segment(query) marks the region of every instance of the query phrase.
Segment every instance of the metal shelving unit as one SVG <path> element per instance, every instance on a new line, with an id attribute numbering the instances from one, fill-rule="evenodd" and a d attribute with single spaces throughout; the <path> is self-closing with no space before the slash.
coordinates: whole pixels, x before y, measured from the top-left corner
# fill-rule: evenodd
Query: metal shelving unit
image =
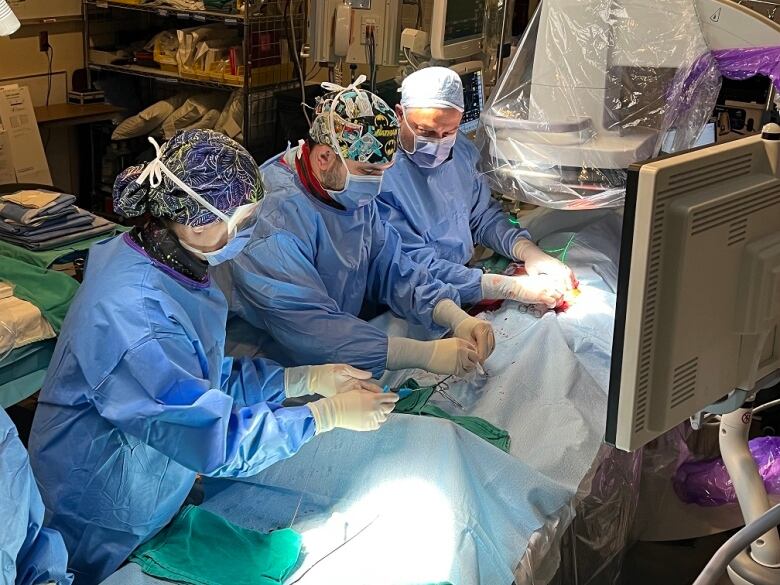
<path id="1" fill-rule="evenodd" d="M 243 85 L 238 85 L 202 80 L 195 78 L 183 77 L 176 73 L 156 69 L 137 65 L 108 65 L 89 62 L 89 68 L 93 71 L 105 71 L 118 73 L 146 78 L 169 84 L 178 84 L 192 86 L 204 87 L 221 90 L 230 91 L 237 89 L 242 89 Z"/>
<path id="2" fill-rule="evenodd" d="M 130 4 L 116 1 L 84 0 L 83 4 L 105 9 L 112 8 L 140 12 L 154 13 L 160 16 L 174 16 L 182 20 L 192 20 L 196 22 L 224 22 L 228 24 L 237 24 L 245 20 L 245 15 L 241 13 L 206 11 L 191 11 L 170 7 L 162 7 L 151 4 Z"/>
<path id="3" fill-rule="evenodd" d="M 243 136 L 245 146 L 258 157 L 265 156 L 263 134 L 273 132 L 273 99 L 269 89 L 286 89 L 298 86 L 293 66 L 289 59 L 288 34 L 291 25 L 295 27 L 295 36 L 299 43 L 304 37 L 305 24 L 304 3 L 300 0 L 244 0 L 242 12 L 193 11 L 151 4 L 131 4 L 107 0 L 82 0 L 84 32 L 84 58 L 90 80 L 112 75 L 130 76 L 139 80 L 151 94 L 156 89 L 169 92 L 172 86 L 196 87 L 217 91 L 241 91 L 244 103 Z M 210 79 L 204 76 L 195 77 L 161 69 L 128 63 L 108 63 L 97 58 L 97 52 L 93 46 L 93 36 L 113 33 L 117 46 L 122 38 L 135 35 L 138 40 L 151 37 L 154 32 L 192 27 L 207 24 L 220 24 L 237 28 L 243 53 L 244 71 L 241 81 Z M 142 23 L 139 28 L 132 30 L 133 23 Z M 294 13 L 285 15 L 286 6 Z"/>
<path id="4" fill-rule="evenodd" d="M 305 35 L 305 0 L 244 0 L 242 12 L 191 11 L 150 4 L 131 4 L 109 0 L 82 0 L 84 58 L 89 82 L 100 81 L 104 90 L 132 112 L 178 92 L 194 93 L 219 92 L 227 99 L 230 92 L 240 92 L 243 108 L 242 128 L 244 144 L 260 163 L 273 154 L 276 111 L 274 91 L 299 87 L 288 49 L 289 27 L 293 25 L 298 46 Z M 135 52 L 158 32 L 217 24 L 235 30 L 236 43 L 243 55 L 243 76 L 232 76 L 216 72 L 212 75 L 202 72 L 183 76 L 170 62 L 163 68 L 152 67 L 149 61 L 137 61 Z M 110 177 L 137 160 L 148 145 L 143 138 L 131 139 L 118 148 L 110 141 L 111 129 L 103 126 L 97 134 L 101 147 L 92 149 L 90 161 L 92 180 L 81 189 L 90 198 L 92 210 L 110 217 L 112 184 L 109 177 L 103 177 L 104 168 Z M 118 49 L 129 49 L 133 59 L 119 60 Z M 90 137 L 96 131 L 90 125 Z"/>

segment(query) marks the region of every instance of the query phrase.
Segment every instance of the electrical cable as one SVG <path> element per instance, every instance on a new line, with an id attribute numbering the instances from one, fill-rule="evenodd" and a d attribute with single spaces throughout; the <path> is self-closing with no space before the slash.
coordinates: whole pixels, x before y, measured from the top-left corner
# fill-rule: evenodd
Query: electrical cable
<path id="1" fill-rule="evenodd" d="M 414 58 L 413 58 L 411 53 L 408 48 L 404 48 L 403 53 L 407 60 L 414 70 L 418 70 L 419 68 L 419 62 Z"/>
<path id="2" fill-rule="evenodd" d="M 374 524 L 380 516 L 378 514 L 376 517 L 352 536 L 348 538 L 342 543 L 319 559 L 303 572 L 303 574 L 294 581 L 288 585 L 295 585 L 301 581 L 308 573 L 322 562 L 331 556 L 347 544 L 362 534 L 367 529 Z"/>
<path id="3" fill-rule="evenodd" d="M 754 415 L 774 407 L 780 405 L 780 399 L 776 399 L 758 406 L 753 409 L 752 414 Z"/>
<path id="4" fill-rule="evenodd" d="M 374 34 L 374 28 L 370 26 L 369 31 L 370 62 L 370 90 L 375 93 L 376 79 L 376 40 Z"/>
<path id="5" fill-rule="evenodd" d="M 318 73 L 321 71 L 322 67 L 320 63 L 315 63 L 306 74 L 306 80 L 309 81 L 313 76 L 313 74 Z"/>
<path id="6" fill-rule="evenodd" d="M 299 49 L 297 45 L 297 40 L 295 34 L 295 27 L 294 10 L 289 10 L 293 0 L 287 0 L 284 9 L 285 31 L 289 47 L 288 50 L 292 52 L 293 60 L 299 80 L 302 101 L 300 106 L 309 126 L 311 122 L 306 106 L 306 99 L 305 84 L 306 78 L 299 57 Z M 289 13 L 289 23 L 287 18 Z"/>
<path id="7" fill-rule="evenodd" d="M 754 541 L 780 524 L 780 503 L 771 508 L 753 521 L 749 523 L 730 538 L 719 548 L 694 582 L 693 585 L 715 585 L 726 572 L 727 567 L 731 561 Z"/>
<path id="8" fill-rule="evenodd" d="M 47 85 L 46 106 L 49 107 L 52 85 L 52 77 L 53 53 L 54 55 L 53 47 L 49 44 L 46 49 L 48 60 Z"/>
<path id="9" fill-rule="evenodd" d="M 46 52 L 48 61 L 47 78 L 47 89 L 45 105 L 48 107 L 50 103 L 51 92 L 52 88 L 53 66 L 53 53 L 54 55 L 53 47 L 49 44 L 47 44 Z M 51 137 L 51 130 L 47 126 L 45 139 L 43 141 L 44 150 L 46 150 Z"/>
<path id="10" fill-rule="evenodd" d="M 340 57 L 334 68 L 334 82 L 339 85 L 343 87 L 343 63 Z"/>
<path id="11" fill-rule="evenodd" d="M 417 8 L 417 12 L 415 28 L 418 30 L 422 30 L 422 3 L 421 5 L 422 0 L 416 0 Z"/>

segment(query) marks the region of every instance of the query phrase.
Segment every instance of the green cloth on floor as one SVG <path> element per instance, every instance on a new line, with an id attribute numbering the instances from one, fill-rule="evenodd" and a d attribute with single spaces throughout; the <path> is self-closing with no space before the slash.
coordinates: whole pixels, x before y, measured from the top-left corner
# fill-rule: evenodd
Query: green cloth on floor
<path id="1" fill-rule="evenodd" d="M 0 407 L 5 408 L 21 401 L 30 396 L 41 388 L 50 361 L 53 354 L 56 343 L 54 339 L 34 343 L 15 349 L 0 362 Z"/>
<path id="2" fill-rule="evenodd" d="M 187 506 L 159 533 L 149 541 L 137 548 L 129 559 L 138 564 L 144 572 L 152 576 L 172 581 L 200 585 L 267 585 L 283 583 L 296 567 L 301 550 L 301 536 L 292 529 L 283 529 L 264 534 L 237 526 L 219 516 L 194 506 Z"/>
<path id="3" fill-rule="evenodd" d="M 412 393 L 398 401 L 394 409 L 395 413 L 428 416 L 449 420 L 482 438 L 505 452 L 509 452 L 511 439 L 508 432 L 495 426 L 481 418 L 470 416 L 454 416 L 434 405 L 427 404 L 434 392 L 434 387 L 422 387 L 413 379 L 409 379 L 400 388 L 411 389 Z"/>
<path id="4" fill-rule="evenodd" d="M 68 275 L 29 264 L 23 261 L 8 257 L 0 259 L 0 280 L 5 280 L 14 284 L 14 296 L 27 301 L 39 308 L 54 330 L 59 333 L 64 319 L 71 302 L 80 284 Z"/>
<path id="5" fill-rule="evenodd" d="M 115 234 L 108 233 L 92 238 L 70 243 L 62 247 L 45 251 L 34 251 L 0 240 L 0 256 L 3 256 L 20 260 L 29 264 L 43 268 L 48 268 L 56 261 L 60 259 L 65 259 L 79 252 L 84 252 L 90 248 L 93 244 L 111 237 Z M 129 231 L 130 228 L 121 227 L 115 231 L 119 232 Z"/>

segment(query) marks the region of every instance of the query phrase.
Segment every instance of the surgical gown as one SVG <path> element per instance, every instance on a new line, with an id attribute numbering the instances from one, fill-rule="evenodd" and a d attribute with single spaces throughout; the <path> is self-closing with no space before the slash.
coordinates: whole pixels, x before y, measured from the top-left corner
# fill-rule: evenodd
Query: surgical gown
<path id="1" fill-rule="evenodd" d="M 481 244 L 511 259 L 513 245 L 521 238 L 530 238 L 527 231 L 511 223 L 497 200 L 493 199 L 487 181 L 477 171 L 478 152 L 465 135 L 458 135 L 450 159 L 435 168 L 420 168 L 402 151 L 398 152 L 395 164 L 385 173 L 382 190 L 377 200 L 381 218 L 392 225 L 401 235 L 404 250 L 417 262 L 430 270 L 433 276 L 456 287 L 464 304 L 472 304 L 481 300 L 481 271 L 464 265 L 472 259 L 475 244 Z"/>
<path id="2" fill-rule="evenodd" d="M 185 500 L 198 473 L 214 476 L 247 476 L 295 453 L 316 431 L 310 410 L 305 407 L 281 408 L 284 397 L 283 368 L 261 360 L 235 360 L 223 357 L 227 302 L 215 284 L 194 282 L 153 261 L 126 235 L 92 246 L 85 279 L 68 313 L 41 393 L 32 431 L 30 454 L 46 507 L 49 525 L 63 534 L 77 584 L 100 582 L 114 571 L 136 547 L 166 526 Z"/>
<path id="3" fill-rule="evenodd" d="M 388 305 L 395 314 L 434 332 L 444 332 L 432 322 L 432 310 L 439 301 L 450 298 L 459 304 L 459 296 L 454 288 L 432 278 L 427 271 L 402 252 L 399 234 L 380 220 L 375 202 L 350 210 L 340 210 L 312 197 L 289 164 L 292 152 L 270 160 L 261 168 L 268 190 L 252 240 L 238 257 L 230 263 L 231 309 L 257 330 L 257 343 L 263 353 L 285 365 L 344 363 L 369 371 L 379 378 L 386 368 L 388 335 L 357 316 L 365 300 Z"/>
<path id="4" fill-rule="evenodd" d="M 43 527 L 44 507 L 29 462 L 28 456 L 14 425 L 4 410 L 0 409 L 0 519 L 2 523 L 0 530 L 0 583 L 24 585 L 52 582 L 62 585 L 69 585 L 73 578 L 66 573 L 67 553 L 61 536 L 56 531 Z"/>

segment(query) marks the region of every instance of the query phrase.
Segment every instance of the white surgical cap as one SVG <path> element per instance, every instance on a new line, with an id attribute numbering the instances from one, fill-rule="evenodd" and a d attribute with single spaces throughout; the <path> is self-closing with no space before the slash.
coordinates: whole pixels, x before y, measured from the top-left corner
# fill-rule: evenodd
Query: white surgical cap
<path id="1" fill-rule="evenodd" d="M 429 67 L 417 71 L 405 78 L 401 87 L 401 105 L 404 109 L 409 108 L 454 108 L 462 112 L 464 107 L 463 87 L 459 75 L 450 69 L 442 67 Z"/>

